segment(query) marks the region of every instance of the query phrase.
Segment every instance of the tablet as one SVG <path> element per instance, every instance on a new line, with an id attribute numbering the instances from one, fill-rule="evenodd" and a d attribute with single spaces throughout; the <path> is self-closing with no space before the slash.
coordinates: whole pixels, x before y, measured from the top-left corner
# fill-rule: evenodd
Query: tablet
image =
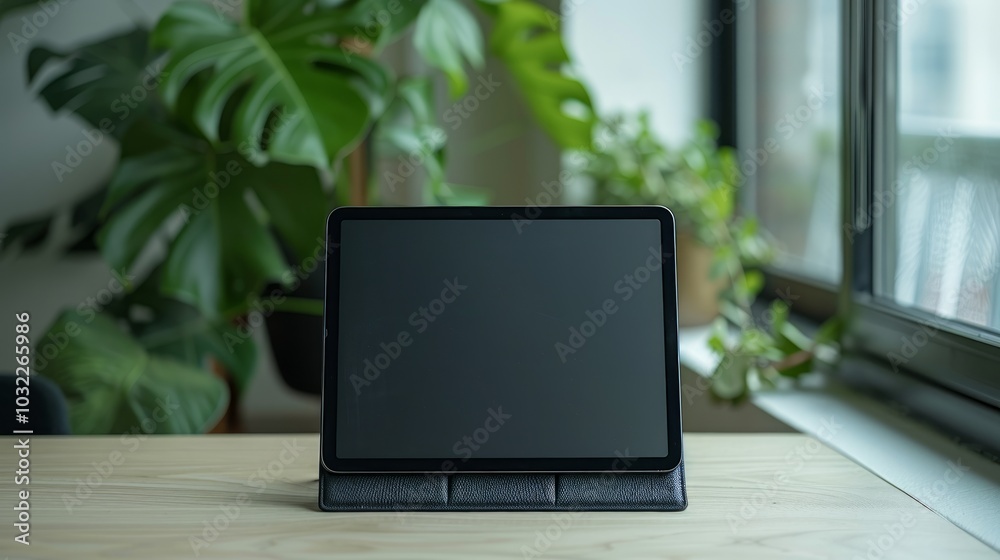
<path id="1" fill-rule="evenodd" d="M 515 472 L 670 471 L 682 460 L 673 215 L 663 206 L 627 207 L 490 207 L 338 208 L 328 218 L 327 235 L 324 372 L 322 402 L 321 461 L 332 472 Z"/>

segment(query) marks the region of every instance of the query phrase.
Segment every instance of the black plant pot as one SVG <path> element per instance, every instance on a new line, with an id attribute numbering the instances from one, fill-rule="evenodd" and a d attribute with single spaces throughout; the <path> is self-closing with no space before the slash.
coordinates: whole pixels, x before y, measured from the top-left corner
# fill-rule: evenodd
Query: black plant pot
<path id="1" fill-rule="evenodd" d="M 323 318 L 318 316 L 278 311 L 266 319 L 268 337 L 279 373 L 287 385 L 293 389 L 308 394 L 319 395 L 321 391 L 323 346 Z M 293 291 L 285 291 L 286 296 L 322 300 L 324 295 L 324 270 L 321 262 L 319 267 L 313 272 Z"/>

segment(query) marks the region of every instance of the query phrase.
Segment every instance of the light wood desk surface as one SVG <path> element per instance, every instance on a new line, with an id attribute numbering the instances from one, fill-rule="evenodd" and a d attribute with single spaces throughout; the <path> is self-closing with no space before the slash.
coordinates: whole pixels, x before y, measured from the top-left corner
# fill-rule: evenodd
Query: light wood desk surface
<path id="1" fill-rule="evenodd" d="M 162 436 L 141 441 L 117 437 L 31 438 L 31 546 L 14 544 L 12 522 L 15 491 L 11 474 L 16 470 L 11 438 L 2 438 L 0 498 L 1 557 L 20 558 L 363 558 L 396 560 L 401 558 L 450 559 L 497 558 L 827 558 L 930 559 L 998 558 L 997 553 L 889 484 L 811 438 L 800 435 L 732 435 L 692 434 L 684 437 L 690 507 L 681 513 L 324 513 L 317 510 L 318 435 Z"/>

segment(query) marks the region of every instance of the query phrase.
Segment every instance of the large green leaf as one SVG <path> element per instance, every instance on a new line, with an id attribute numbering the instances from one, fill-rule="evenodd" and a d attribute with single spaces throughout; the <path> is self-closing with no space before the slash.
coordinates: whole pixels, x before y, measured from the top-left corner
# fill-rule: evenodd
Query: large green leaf
<path id="1" fill-rule="evenodd" d="M 113 268 L 130 270 L 135 260 L 169 216 L 180 211 L 183 205 L 191 205 L 194 193 L 203 189 L 215 169 L 208 166 L 210 159 L 194 150 L 164 142 L 160 147 L 122 159 L 111 180 L 104 206 L 107 221 L 98 234 L 98 242 L 104 255 Z M 136 136 L 149 131 L 137 129 L 125 136 L 126 145 Z"/>
<path id="2" fill-rule="evenodd" d="M 321 6 L 334 9 L 326 11 L 338 21 L 329 29 L 339 34 L 353 36 L 355 43 L 352 47 L 345 47 L 360 55 L 363 48 L 372 47 L 376 53 L 401 35 L 417 17 L 428 0 L 352 0 L 348 1 L 338 0 L 322 0 Z"/>
<path id="3" fill-rule="evenodd" d="M 220 189 L 218 196 L 209 200 L 207 207 L 188 216 L 189 220 L 172 243 L 165 265 L 162 292 L 194 305 L 209 316 L 225 316 L 237 313 L 247 306 L 250 298 L 257 296 L 268 280 L 279 280 L 286 269 L 286 264 L 274 237 L 247 206 L 241 189 L 228 188 Z"/>
<path id="4" fill-rule="evenodd" d="M 183 89 L 198 75 L 206 76 L 195 97 L 194 120 L 206 137 L 217 144 L 228 141 L 238 145 L 243 155 L 259 163 L 265 157 L 285 163 L 330 167 L 360 141 L 373 119 L 383 111 L 390 80 L 381 65 L 363 57 L 353 56 L 326 35 L 340 23 L 332 14 L 311 13 L 314 3 L 307 0 L 246 0 L 246 22 L 237 22 L 220 17 L 209 3 L 185 0 L 172 5 L 159 22 L 152 36 L 153 45 L 167 50 L 169 58 L 162 87 L 165 101 L 176 110 Z M 231 113 L 229 123 L 223 118 Z"/>
<path id="5" fill-rule="evenodd" d="M 270 222 L 283 240 L 292 250 L 300 264 L 304 260 L 324 250 L 326 221 L 330 205 L 313 168 L 272 163 L 262 168 L 254 168 L 243 180 L 259 199 L 268 215 Z"/>
<path id="6" fill-rule="evenodd" d="M 11 13 L 19 11 L 29 6 L 37 6 L 37 0 L 0 0 L 0 20 L 5 18 Z"/>
<path id="7" fill-rule="evenodd" d="M 77 434 L 168 433 L 201 433 L 212 427 L 222 415 L 228 402 L 228 393 L 223 381 L 209 373 L 174 361 L 149 354 L 110 319 L 102 315 L 81 315 L 74 312 L 67 312 L 60 316 L 43 340 L 62 341 L 61 349 L 39 372 L 57 383 L 68 400 L 72 431 Z"/>
<path id="8" fill-rule="evenodd" d="M 33 48 L 28 57 L 28 81 L 33 82 L 44 67 L 57 63 L 65 63 L 65 68 L 41 87 L 39 94 L 55 112 L 63 110 L 74 112 L 95 128 L 119 138 L 123 136 L 130 124 L 147 110 L 155 96 L 159 75 L 148 48 L 148 34 L 145 30 L 138 28 L 113 36 L 68 52 L 61 52 L 42 47 Z"/>
<path id="9" fill-rule="evenodd" d="M 49 236 L 51 225 L 54 220 L 54 216 L 47 215 L 42 217 L 25 219 L 10 225 L 0 236 L 0 255 L 15 248 L 22 250 L 38 248 Z"/>
<path id="10" fill-rule="evenodd" d="M 433 107 L 433 93 L 430 80 L 423 78 L 412 78 L 398 82 L 396 96 L 375 130 L 375 152 L 389 162 L 378 179 L 392 189 L 420 167 L 426 176 L 427 192 L 432 198 L 444 189 L 444 145 L 448 135 L 438 126 Z"/>
<path id="11" fill-rule="evenodd" d="M 90 256 L 98 251 L 96 243 L 96 233 L 100 226 L 99 211 L 107 188 L 103 186 L 87 194 L 72 203 L 69 222 L 69 230 L 59 230 L 54 224 L 63 219 L 66 212 L 64 208 L 58 208 L 11 223 L 5 232 L 0 233 L 0 254 L 41 249 L 54 242 L 60 250 L 69 253 L 81 253 Z M 59 235 L 50 238 L 51 231 L 59 231 Z"/>
<path id="12" fill-rule="evenodd" d="M 414 44 L 417 50 L 428 63 L 444 71 L 448 77 L 450 94 L 456 98 L 466 92 L 468 83 L 464 67 L 466 61 L 477 69 L 483 68 L 483 40 L 477 21 L 459 0 L 429 0 L 417 18 L 414 34 Z"/>
<path id="13" fill-rule="evenodd" d="M 270 281 L 281 280 L 287 265 L 270 228 L 271 224 L 297 253 L 311 252 L 322 232 L 327 207 L 318 174 L 314 168 L 273 163 L 258 168 L 235 153 L 213 153 L 189 138 L 186 142 L 164 142 L 159 148 L 124 158 L 111 182 L 105 208 L 108 218 L 97 237 L 103 253 L 115 269 L 131 270 L 138 256 L 175 216 L 184 218 L 178 233 L 170 242 L 160 292 L 194 306 L 211 319 L 229 318 L 242 312 Z M 252 204 L 253 196 L 263 202 L 263 210 Z"/>
<path id="14" fill-rule="evenodd" d="M 496 23 L 490 39 L 491 51 L 505 62 L 537 120 L 545 131 L 563 148 L 588 150 L 591 146 L 592 130 L 596 121 L 590 96 L 583 84 L 562 72 L 562 66 L 569 62 L 569 57 L 564 47 L 559 29 L 553 24 L 560 19 L 547 9 L 527 0 L 510 0 L 498 4 L 495 8 Z"/>
<path id="15" fill-rule="evenodd" d="M 246 388 L 256 368 L 256 349 L 251 330 L 244 326 L 239 328 L 226 318 L 210 319 L 202 315 L 193 307 L 160 294 L 161 269 L 157 268 L 133 291 L 122 299 L 123 308 L 118 311 L 130 320 L 132 331 L 139 343 L 152 355 L 165 356 L 198 368 L 206 368 L 208 357 L 212 357 L 225 366 L 233 381 L 237 390 L 241 392 Z"/>

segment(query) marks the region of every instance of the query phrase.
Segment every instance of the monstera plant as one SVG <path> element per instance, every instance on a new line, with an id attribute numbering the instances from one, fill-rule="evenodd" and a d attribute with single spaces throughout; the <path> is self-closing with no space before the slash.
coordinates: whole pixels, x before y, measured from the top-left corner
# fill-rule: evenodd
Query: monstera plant
<path id="1" fill-rule="evenodd" d="M 587 149 L 594 120 L 586 88 L 562 71 L 568 60 L 553 13 L 528 0 L 482 1 L 474 5 L 460 0 L 183 0 L 172 4 L 151 31 L 136 29 L 62 53 L 38 46 L 29 53 L 27 74 L 53 111 L 69 111 L 85 122 L 91 137 L 117 139 L 121 158 L 108 184 L 82 197 L 73 219 L 82 237 L 92 237 L 109 266 L 131 282 L 111 304 L 67 310 L 36 343 L 36 371 L 58 383 L 69 401 L 72 427 L 76 433 L 119 433 L 140 427 L 147 432 L 199 432 L 213 427 L 228 404 L 231 391 L 242 391 L 255 368 L 257 351 L 249 334 L 255 317 L 277 307 L 318 314 L 321 302 L 274 295 L 270 286 L 295 289 L 302 264 L 321 257 L 324 217 L 345 199 L 344 184 L 359 159 L 350 157 L 361 145 L 384 153 L 421 153 L 428 200 L 446 204 L 467 193 L 445 182 L 442 153 L 448 142 L 433 108 L 430 75 L 396 76 L 379 59 L 380 51 L 412 28 L 412 45 L 432 70 L 443 72 L 453 99 L 467 94 L 469 69 L 481 69 L 488 55 L 504 62 L 529 109 L 544 130 L 563 148 Z M 47 217 L 16 224 L 7 230 L 6 250 L 27 246 L 45 235 Z M 27 4 L 20 1 L 0 2 L 0 15 Z M 53 164 L 56 173 L 73 173 L 70 160 Z M 474 11 L 492 25 L 486 41 Z M 209 363 L 227 374 L 215 375 Z"/>

